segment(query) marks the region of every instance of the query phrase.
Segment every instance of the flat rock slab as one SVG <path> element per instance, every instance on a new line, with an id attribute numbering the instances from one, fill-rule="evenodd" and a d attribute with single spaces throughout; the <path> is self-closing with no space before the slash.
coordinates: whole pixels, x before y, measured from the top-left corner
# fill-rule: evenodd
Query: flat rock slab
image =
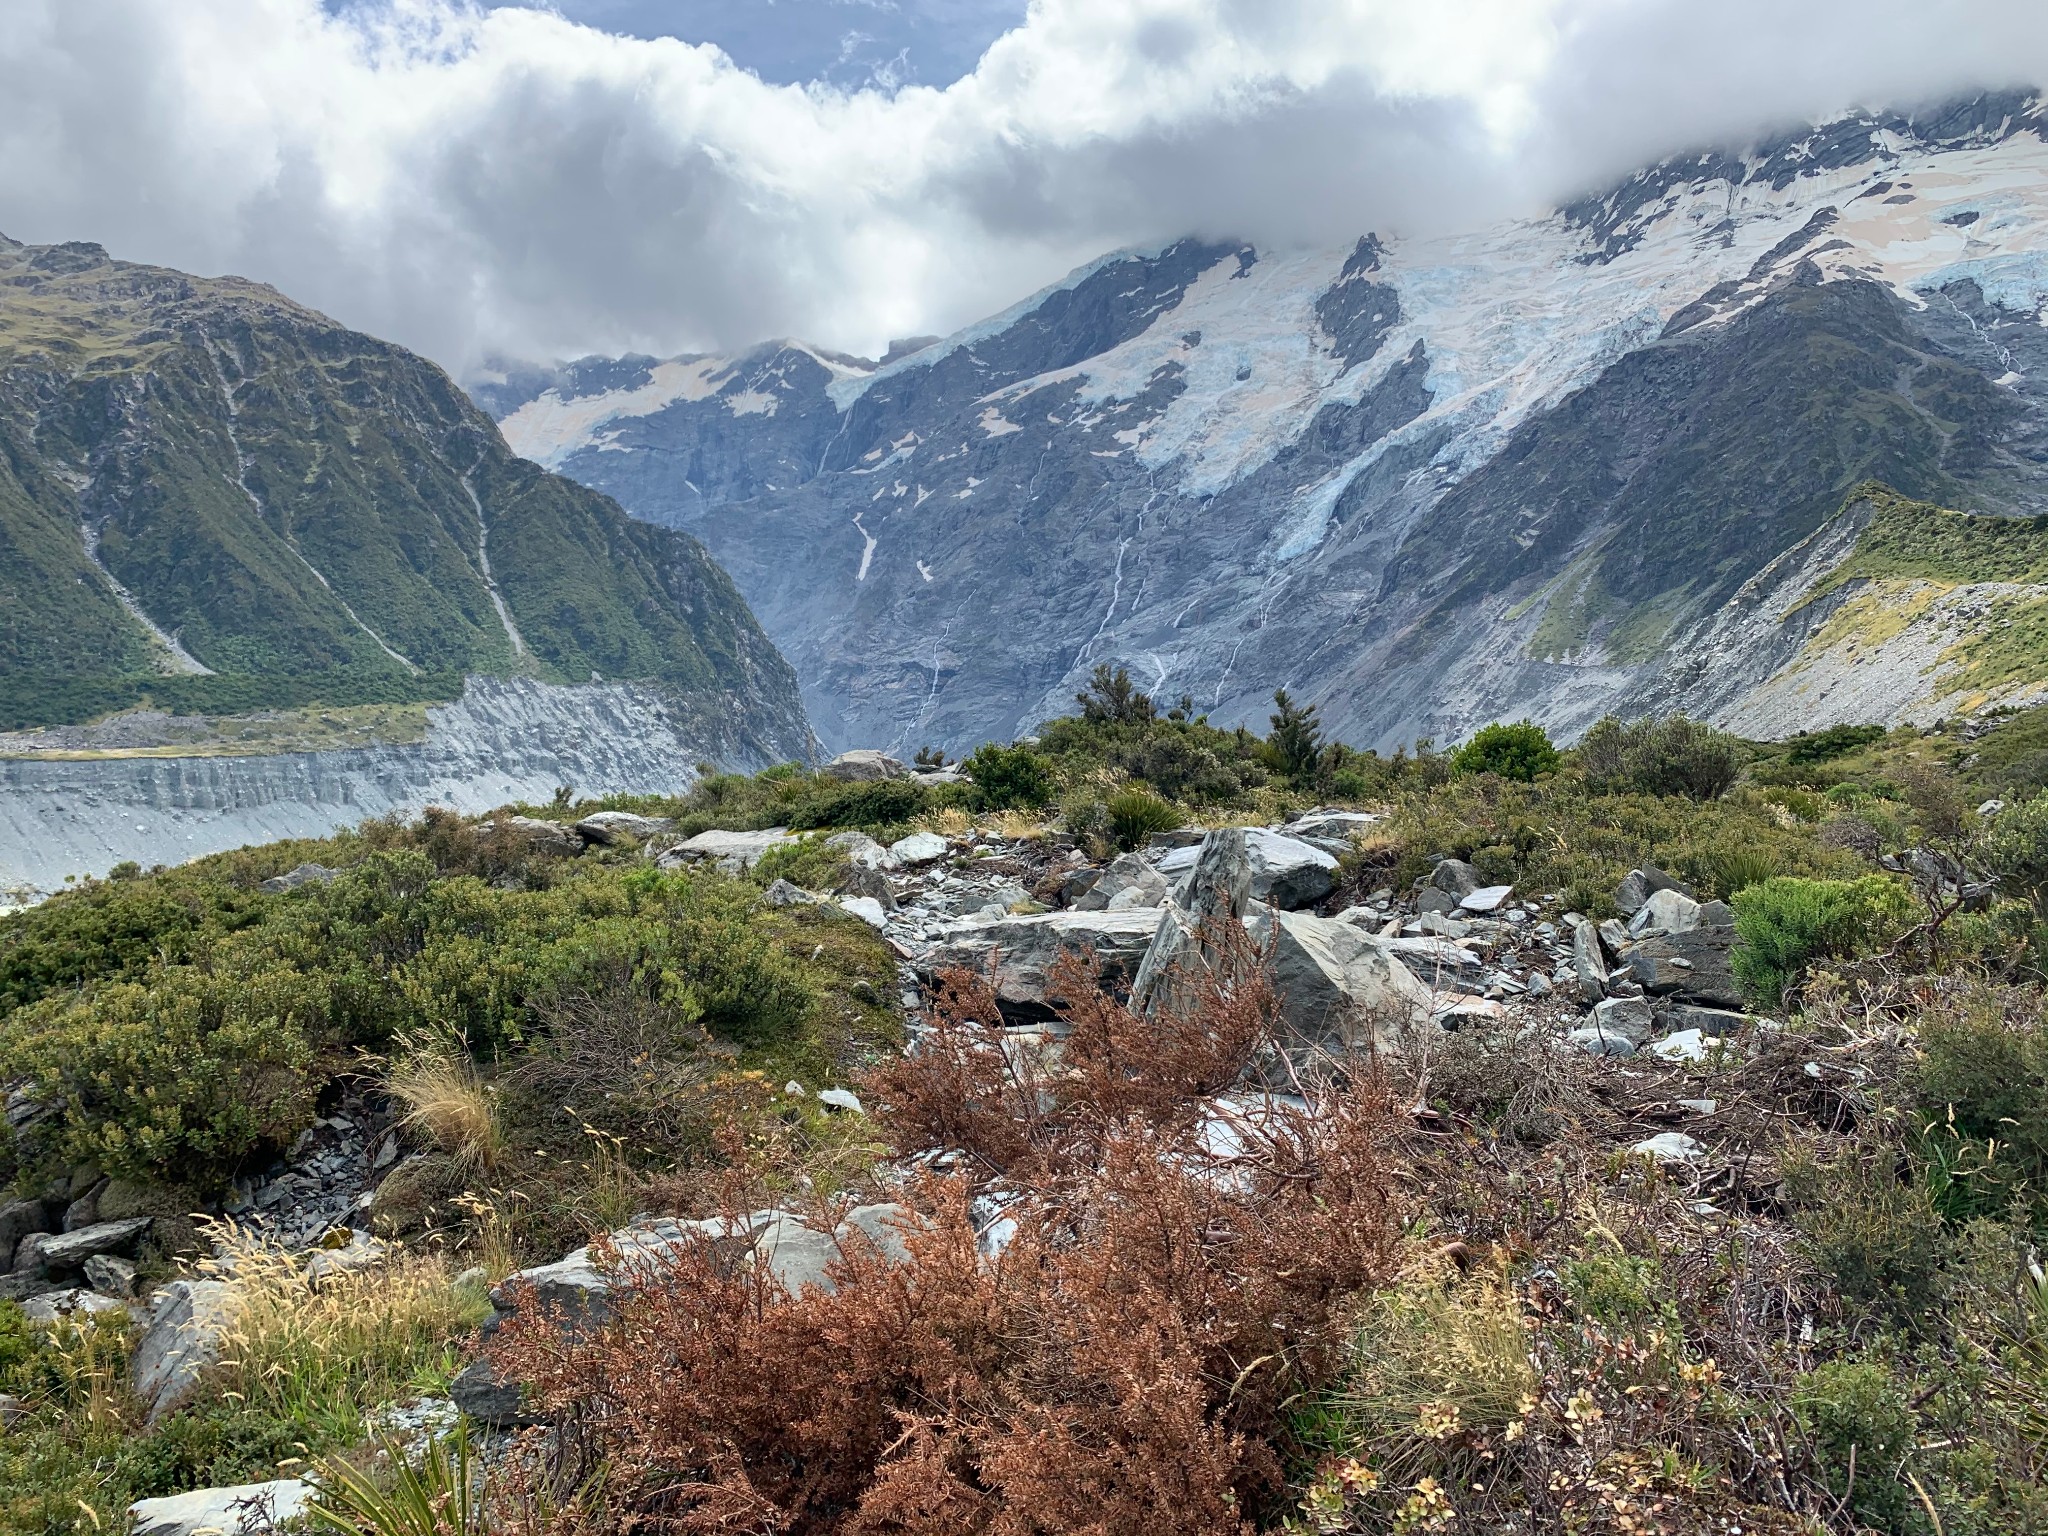
<path id="1" fill-rule="evenodd" d="M 95 1224 L 45 1238 L 40 1251 L 41 1263 L 47 1271 L 81 1267 L 87 1258 L 124 1249 L 135 1243 L 151 1225 L 153 1218 L 145 1216 Z"/>
<path id="2" fill-rule="evenodd" d="M 921 965 L 928 975 L 953 968 L 984 972 L 994 960 L 999 1002 L 1021 1008 L 1047 1008 L 1051 973 L 1061 955 L 1092 953 L 1111 986 L 1128 986 L 1160 926 L 1161 913 L 1143 908 L 1096 912 L 1072 910 L 1016 917 L 954 930 L 928 951 Z"/>
<path id="3" fill-rule="evenodd" d="M 796 841 L 786 828 L 772 828 L 759 831 L 743 832 L 711 830 L 697 834 L 662 856 L 662 865 L 669 866 L 679 863 L 713 862 L 722 868 L 737 872 L 752 868 L 768 851 Z"/>
<path id="4" fill-rule="evenodd" d="M 1506 901 L 1513 891 L 1512 885 L 1496 885 L 1476 888 L 1461 898 L 1458 904 L 1462 910 L 1481 914 L 1494 912 Z"/>
<path id="5" fill-rule="evenodd" d="M 945 856 L 950 845 L 943 835 L 931 832 L 917 832 L 889 844 L 888 850 L 902 865 L 919 866 L 933 862 Z"/>
<path id="6" fill-rule="evenodd" d="M 1388 937 L 1384 942 L 1389 951 L 1400 958 L 1412 970 L 1424 976 L 1479 968 L 1483 963 L 1478 955 L 1447 939 L 1427 936 Z"/>
<path id="7" fill-rule="evenodd" d="M 595 813 L 577 822 L 572 829 L 587 841 L 608 846 L 618 846 L 642 843 L 655 836 L 673 830 L 674 824 L 671 819 L 644 816 L 622 811 L 605 811 Z"/>
<path id="8" fill-rule="evenodd" d="M 1317 810 L 1306 813 L 1287 824 L 1284 830 L 1287 835 L 1304 839 L 1328 839 L 1348 842 L 1381 820 L 1380 816 L 1370 813 L 1329 810 Z"/>
<path id="9" fill-rule="evenodd" d="M 267 1536 L 278 1523 L 304 1518 L 313 1495 L 312 1487 L 301 1480 L 291 1479 L 199 1490 L 170 1497 L 140 1500 L 128 1506 L 132 1536 Z"/>

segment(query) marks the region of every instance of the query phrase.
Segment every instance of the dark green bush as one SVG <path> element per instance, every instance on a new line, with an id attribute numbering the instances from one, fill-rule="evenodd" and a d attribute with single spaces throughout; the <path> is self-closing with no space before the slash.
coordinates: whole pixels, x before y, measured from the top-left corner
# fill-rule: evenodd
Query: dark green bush
<path id="1" fill-rule="evenodd" d="M 1542 728 L 1527 720 L 1515 724 L 1495 723 L 1481 729 L 1452 755 L 1452 768 L 1459 773 L 1491 773 L 1505 779 L 1528 783 L 1557 769 L 1561 756 Z"/>
<path id="2" fill-rule="evenodd" d="M 1923 1126 L 1921 1150 L 1945 1210 L 1953 1218 L 2006 1214 L 2017 1201 L 2039 1222 L 2048 1214 L 2048 1040 L 2038 995 L 2009 989 L 1984 988 L 1949 997 L 1922 1018 L 1913 1084 Z"/>
<path id="3" fill-rule="evenodd" d="M 1815 1264 L 1827 1276 L 1833 1292 L 1851 1308 L 1878 1314 L 1904 1327 L 1919 1327 L 1942 1296 L 1942 1269 L 1948 1253 L 1948 1235 L 1925 1180 L 1915 1177 L 1892 1148 L 1883 1147 L 1826 1164 L 1804 1155 L 1790 1159 L 1785 1170 L 1786 1197 Z"/>
<path id="4" fill-rule="evenodd" d="M 1910 926 L 1916 914 L 1911 896 L 1898 881 L 1874 875 L 1851 881 L 1777 877 L 1739 891 L 1733 898 L 1738 942 L 1732 958 L 1735 975 L 1752 997 L 1766 1006 L 1777 1006 L 1787 990 L 1815 960 L 1854 958 L 1896 938 Z"/>
<path id="5" fill-rule="evenodd" d="M 1917 1528 L 1910 1521 L 1918 1506 L 1900 1471 L 1913 1447 L 1915 1418 L 1891 1372 L 1882 1363 L 1853 1360 L 1827 1362 L 1800 1378 L 1794 1394 L 1794 1412 L 1808 1436 L 1819 1471 L 1838 1499 L 1843 1499 L 1858 1521 L 1886 1532 L 1906 1533 Z"/>
<path id="6" fill-rule="evenodd" d="M 1843 725 L 1829 727 L 1817 732 L 1796 734 L 1786 742 L 1785 761 L 1796 766 L 1805 766 L 1833 760 L 1859 748 L 1882 740 L 1888 732 L 1883 725 Z"/>
<path id="7" fill-rule="evenodd" d="M 1983 858 L 2004 889 L 2030 903 L 2040 921 L 2048 922 L 2048 792 L 2006 807 L 1998 814 L 1982 844 Z"/>
<path id="8" fill-rule="evenodd" d="M 307 1027 L 310 1000 L 304 978 L 286 969 L 229 978 L 178 966 L 153 975 L 147 986 L 124 982 L 47 999 L 13 1015 L 0 1028 L 0 1076 L 27 1084 L 33 1096 L 62 1112 L 53 1149 L 62 1160 L 96 1162 L 110 1174 L 131 1179 L 218 1186 L 259 1148 L 282 1149 L 310 1120 L 317 1091 L 309 1071 L 315 1056 Z"/>
<path id="9" fill-rule="evenodd" d="M 873 828 L 899 826 L 916 818 L 926 807 L 926 788 L 912 780 L 899 778 L 833 786 L 814 793 L 794 807 L 787 825 L 796 830 L 832 828 Z"/>
<path id="10" fill-rule="evenodd" d="M 1004 746 L 991 742 L 980 747 L 963 765 L 983 801 L 991 809 L 1040 809 L 1051 802 L 1057 791 L 1057 781 L 1050 762 L 1028 746 Z"/>
<path id="11" fill-rule="evenodd" d="M 1590 729 L 1577 748 L 1577 757 L 1594 786 L 1610 789 L 1632 788 L 1648 794 L 1683 795 L 1702 801 L 1716 799 L 1732 787 L 1741 774 L 1745 750 L 1736 738 L 1680 714 L 1660 719 L 1624 723 L 1610 716 Z"/>

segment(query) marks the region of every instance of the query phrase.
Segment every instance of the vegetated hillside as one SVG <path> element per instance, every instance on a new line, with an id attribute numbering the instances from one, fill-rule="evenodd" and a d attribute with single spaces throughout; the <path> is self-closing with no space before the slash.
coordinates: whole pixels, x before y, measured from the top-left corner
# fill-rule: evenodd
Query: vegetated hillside
<path id="1" fill-rule="evenodd" d="M 1742 721 L 1763 734 L 1788 734 L 1832 723 L 1888 719 L 1927 724 L 1988 709 L 2029 705 L 2048 693 L 2048 531 L 2040 518 L 1965 512 L 1911 499 L 1874 482 L 1857 488 L 1838 511 L 1743 584 L 1712 613 L 1677 633 L 1675 644 L 1683 653 L 1639 699 L 1648 711 L 1689 708 L 1723 723 Z"/>
<path id="2" fill-rule="evenodd" d="M 465 674 L 523 675 L 554 683 L 643 680 L 664 683 L 759 761 L 803 753 L 807 736 L 791 672 L 697 540 L 626 519 L 609 500 L 513 456 L 491 424 L 440 370 L 402 349 L 347 330 L 259 285 L 115 262 L 95 245 L 28 246 L 0 239 L 0 716 L 8 727 L 75 721 L 145 699 L 180 713 L 454 698 Z"/>
<path id="3" fill-rule="evenodd" d="M 91 883 L 0 922 L 0 1077 L 10 1088 L 0 1386 L 22 1400 L 0 1448 L 0 1531 L 104 1531 L 130 1500 L 273 1477 L 278 1500 L 320 1495 L 364 1536 L 402 1528 L 393 1463 L 366 1446 L 380 1421 L 443 1426 L 397 1453 L 433 1477 L 482 1487 L 477 1532 L 610 1531 L 647 1519 L 816 1533 L 1079 1529 L 1382 1536 L 1439 1530 L 2027 1536 L 2048 1530 L 2039 1409 L 2048 1385 L 2048 1303 L 2042 1292 L 2048 849 L 2048 710 L 1929 731 L 1842 728 L 1756 745 L 1686 720 L 1601 725 L 1564 753 L 1528 723 L 1494 725 L 1458 752 L 1378 756 L 1329 742 L 1315 713 L 1278 699 L 1265 733 L 1221 729 L 1106 669 L 1035 744 L 985 745 L 959 770 L 864 760 L 706 779 L 685 795 L 397 823 Z M 189 1212 L 237 1210 L 199 1293 L 132 1323 L 117 1298 L 207 1247 Z M 444 1393 L 475 1415 L 560 1432 L 527 1472 L 445 1427 Z M 169 1328 L 234 1346 L 174 1391 L 152 1364 Z M 30 1322 L 60 1306 L 103 1308 L 96 1321 Z M 625 1259 L 578 1245 L 612 1231 Z"/>
<path id="4" fill-rule="evenodd" d="M 1746 584 L 1822 526 L 1866 479 L 1948 507 L 2029 514 L 2041 507 L 2048 358 L 2038 251 L 2048 227 L 2048 150 L 2034 99 L 2014 94 L 1919 113 L 1859 116 L 1743 149 L 1679 157 L 1544 218 L 1431 241 L 1364 236 L 1350 248 L 1285 255 L 1194 241 L 1107 257 L 1005 313 L 887 365 L 869 366 L 781 344 L 738 358 L 588 360 L 554 375 L 521 375 L 483 392 L 513 442 L 648 519 L 700 533 L 797 667 L 814 720 L 833 745 L 961 746 L 1030 729 L 1108 659 L 1165 697 L 1188 692 L 1223 722 L 1256 722 L 1276 685 L 1320 703 L 1349 737 L 1385 748 L 1526 712 L 1568 737 L 1608 711 L 1689 699 L 1704 634 Z M 1720 661 L 1753 687 L 1776 638 L 1758 633 Z M 1733 724 L 1761 735 L 1792 728 L 1768 711 Z M 1842 694 L 1843 721 L 1889 718 Z"/>

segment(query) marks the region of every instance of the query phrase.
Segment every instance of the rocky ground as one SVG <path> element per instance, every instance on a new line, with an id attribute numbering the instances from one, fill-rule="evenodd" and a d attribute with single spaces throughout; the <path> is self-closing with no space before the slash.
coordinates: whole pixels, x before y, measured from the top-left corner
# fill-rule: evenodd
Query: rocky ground
<path id="1" fill-rule="evenodd" d="M 772 904 L 830 904 L 882 931 L 900 959 L 901 1001 L 916 1036 L 931 987 L 952 970 L 991 974 L 1007 1031 L 1022 1044 L 1059 1036 L 1054 974 L 1062 955 L 1087 956 L 1112 989 L 1153 1007 L 1179 967 L 1202 963 L 1205 923 L 1241 921 L 1271 963 L 1293 1069 L 1355 1050 L 1428 1051 L 1428 1038 L 1470 1028 L 1544 1033 L 1624 1074 L 1638 1054 L 1662 1068 L 1737 1062 L 1756 1051 L 1775 1026 L 1741 1013 L 1730 967 L 1733 915 L 1655 868 L 1634 870 L 1614 895 L 1626 919 L 1594 922 L 1564 909 L 1559 895 L 1483 884 L 1472 866 L 1446 857 L 1409 889 L 1364 889 L 1349 854 L 1378 819 L 1370 813 L 1322 808 L 1265 827 L 1192 827 L 1154 836 L 1145 847 L 1100 862 L 1060 833 L 1015 835 L 989 827 L 916 832 L 885 845 L 857 831 L 825 837 L 831 888 L 811 890 L 778 878 L 763 895 Z M 39 1198 L 0 1208 L 0 1247 L 11 1264 L 0 1288 L 36 1317 L 127 1307 L 139 1322 L 134 1378 L 156 1414 L 170 1410 L 217 1349 L 223 1323 L 218 1281 L 182 1279 L 138 1300 L 133 1259 L 152 1218 L 126 1212 L 124 1187 L 83 1168 Z M 322 1117 L 280 1164 L 237 1185 L 225 1213 L 258 1236 L 332 1267 L 376 1263 L 383 1248 L 369 1231 L 377 1184 L 406 1159 L 388 1107 L 359 1097 Z M 886 1202 L 857 1208 L 827 1231 L 786 1210 L 758 1211 L 741 1223 L 643 1218 L 612 1234 L 631 1275 L 636 1264 L 703 1238 L 760 1256 L 788 1286 L 825 1282 L 825 1266 L 854 1230 L 890 1249 L 907 1209 Z M 605 811 L 576 824 L 517 821 L 536 840 L 636 848 L 660 866 L 712 865 L 739 874 L 798 838 L 783 829 L 677 837 L 663 820 Z M 138 1527 L 159 1536 L 188 1536 L 263 1507 L 298 1508 L 307 1489 L 289 1480 L 138 1504 Z M 598 1313 L 621 1276 L 582 1249 L 512 1277 L 549 1306 Z M 1651 1123 L 1687 1122 L 1633 1142 L 1633 1151 L 1671 1164 L 1704 1164 L 1711 1099 L 1674 1099 Z M 478 1363 L 456 1380 L 455 1402 L 484 1424 L 516 1423 L 519 1393 Z M 1279 1086 L 1267 1081 L 1217 1099 L 1218 1132 Z M 849 779 L 909 772 L 892 760 L 862 752 L 834 766 Z M 861 1113 L 853 1093 L 829 1090 L 830 1108 Z M 306 865 L 280 882 L 327 879 L 332 872 Z M 1669 1101 L 1667 1069 L 1643 1090 Z M 988 1241 L 1002 1241 L 1001 1212 L 989 1210 Z M 1433 1112 L 1420 1095 L 1414 1112 L 1425 1125 Z"/>

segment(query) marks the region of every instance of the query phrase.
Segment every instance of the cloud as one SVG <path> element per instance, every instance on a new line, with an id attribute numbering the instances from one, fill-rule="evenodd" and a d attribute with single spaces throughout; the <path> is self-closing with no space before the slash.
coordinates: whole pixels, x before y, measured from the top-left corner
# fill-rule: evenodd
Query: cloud
<path id="1" fill-rule="evenodd" d="M 611 36 L 538 9 L 477 10 L 460 0 L 381 0 L 334 15 L 317 0 L 9 0 L 0 19 L 0 230 L 27 240 L 96 239 L 127 258 L 261 278 L 353 325 L 411 344 L 461 372 L 489 357 L 731 348 L 781 334 L 874 354 L 893 336 L 950 329 L 997 309 L 1104 250 L 1198 233 L 1277 245 L 1347 242 L 1365 231 L 1435 230 L 1542 207 L 1664 153 L 1862 104 L 1927 101 L 1965 89 L 2048 79 L 2048 9 L 2031 0 L 1727 0 L 1712 9 L 1673 0 L 1042 0 L 953 85 L 860 91 L 767 84 L 709 46 Z"/>

